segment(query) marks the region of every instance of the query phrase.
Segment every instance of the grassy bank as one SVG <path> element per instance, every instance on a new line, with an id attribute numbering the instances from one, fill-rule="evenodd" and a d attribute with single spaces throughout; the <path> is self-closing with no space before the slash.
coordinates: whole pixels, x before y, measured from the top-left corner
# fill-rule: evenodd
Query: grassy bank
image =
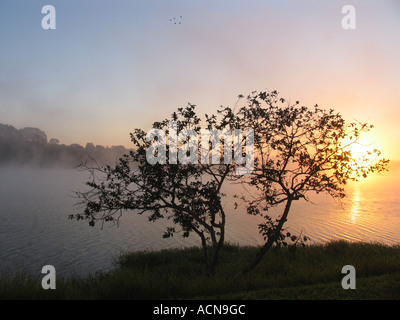
<path id="1" fill-rule="evenodd" d="M 380 244 L 352 243 L 336 241 L 321 245 L 311 245 L 291 251 L 285 248 L 271 250 L 265 257 L 262 263 L 253 271 L 232 281 L 233 276 L 253 258 L 258 248 L 229 245 L 225 246 L 221 254 L 215 278 L 211 279 L 206 275 L 200 248 L 192 248 L 145 252 L 129 253 L 121 255 L 115 261 L 115 269 L 108 273 L 99 273 L 84 278 L 77 276 L 64 277 L 57 274 L 57 290 L 42 290 L 41 285 L 41 275 L 36 277 L 20 274 L 13 276 L 0 276 L 0 298 L 5 299 L 400 299 L 400 246 L 389 246 Z M 341 285 L 341 280 L 345 275 L 340 273 L 343 265 L 353 265 L 356 270 L 356 290 L 344 290 Z"/>

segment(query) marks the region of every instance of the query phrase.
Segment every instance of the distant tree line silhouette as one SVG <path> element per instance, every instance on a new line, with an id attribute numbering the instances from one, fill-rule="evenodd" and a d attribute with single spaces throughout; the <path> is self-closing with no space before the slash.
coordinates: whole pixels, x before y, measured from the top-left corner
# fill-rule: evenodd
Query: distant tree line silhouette
<path id="1" fill-rule="evenodd" d="M 17 129 L 10 125 L 0 124 L 0 166 L 5 166 L 9 165 L 20 166 L 51 167 L 66 167 L 72 168 L 84 163 L 96 161 L 97 165 L 107 165 L 115 163 L 121 156 L 130 151 L 123 146 L 117 146 L 107 147 L 100 145 L 95 145 L 92 143 L 87 143 L 85 147 L 78 144 L 65 145 L 60 143 L 58 139 L 52 138 L 48 140 L 46 133 L 38 128 L 28 127 Z"/>

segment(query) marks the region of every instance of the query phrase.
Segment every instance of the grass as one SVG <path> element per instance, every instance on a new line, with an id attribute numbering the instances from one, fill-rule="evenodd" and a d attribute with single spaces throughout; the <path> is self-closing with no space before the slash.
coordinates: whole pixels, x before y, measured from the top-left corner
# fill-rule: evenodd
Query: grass
<path id="1" fill-rule="evenodd" d="M 14 275 L 0 275 L 0 299 L 7 299 L 225 299 L 372 299 L 400 299 L 400 246 L 390 246 L 377 243 L 353 243 L 342 241 L 336 241 L 321 245 L 310 245 L 292 250 L 285 248 L 274 248 L 266 255 L 261 263 L 250 273 L 232 280 L 238 271 L 250 261 L 257 251 L 257 247 L 245 247 L 233 245 L 226 245 L 221 252 L 216 276 L 212 279 L 207 276 L 202 259 L 202 251 L 198 248 L 171 249 L 154 252 L 125 253 L 116 258 L 114 270 L 106 273 L 100 272 L 86 277 L 72 276 L 64 277 L 57 274 L 56 290 L 43 290 L 41 286 L 41 275 L 36 277 L 22 273 Z M 344 290 L 341 285 L 342 277 L 341 270 L 344 265 L 353 265 L 356 270 L 356 290 Z"/>

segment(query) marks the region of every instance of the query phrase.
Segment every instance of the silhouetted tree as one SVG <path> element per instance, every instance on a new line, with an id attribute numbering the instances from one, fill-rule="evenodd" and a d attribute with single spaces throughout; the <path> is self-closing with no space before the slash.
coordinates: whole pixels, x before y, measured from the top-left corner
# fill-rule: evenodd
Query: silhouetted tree
<path id="1" fill-rule="evenodd" d="M 59 143 L 59 140 L 55 138 L 51 138 L 49 141 L 49 144 L 56 145 L 60 144 Z"/>
<path id="2" fill-rule="evenodd" d="M 41 130 L 37 128 L 30 127 L 26 127 L 20 130 L 24 139 L 34 144 L 41 145 L 46 145 L 47 143 L 47 137 L 45 133 Z"/>
<path id="3" fill-rule="evenodd" d="M 332 110 L 323 110 L 316 106 L 312 108 L 300 106 L 298 100 L 293 104 L 288 104 L 284 98 L 279 98 L 277 90 L 272 92 L 254 92 L 247 97 L 246 104 L 235 115 L 231 107 L 221 110 L 225 123 L 233 123 L 243 128 L 253 128 L 255 133 L 255 160 L 254 169 L 251 175 L 241 178 L 242 182 L 251 186 L 252 195 L 241 198 L 247 203 L 247 213 L 254 215 L 260 215 L 266 220 L 259 225 L 259 231 L 264 238 L 265 242 L 255 258 L 242 272 L 247 272 L 254 268 L 273 244 L 280 244 L 287 245 L 286 239 L 296 242 L 300 239 L 285 231 L 284 226 L 294 201 L 302 199 L 308 200 L 307 195 L 312 192 L 317 193 L 325 192 L 335 198 L 343 198 L 345 194 L 344 186 L 347 182 L 356 180 L 361 176 L 365 177 L 372 172 L 378 173 L 385 170 L 388 160 L 380 158 L 380 151 L 376 149 L 368 152 L 362 157 L 358 159 L 352 156 L 351 146 L 357 143 L 361 135 L 371 129 L 371 125 L 355 122 L 347 123 L 340 114 L 336 113 Z M 268 209 L 283 204 L 283 211 L 281 216 L 275 220 L 268 214 Z"/>
<path id="4" fill-rule="evenodd" d="M 357 142 L 362 134 L 370 130 L 372 126 L 358 122 L 347 123 L 340 114 L 330 110 L 300 106 L 298 102 L 289 104 L 274 92 L 254 92 L 247 97 L 246 105 L 240 108 L 222 108 L 217 115 L 206 116 L 205 123 L 207 128 L 223 130 L 248 129 L 253 130 L 255 151 L 254 170 L 244 177 L 236 175 L 237 164 L 225 163 L 220 152 L 220 164 L 171 164 L 170 147 L 167 143 L 164 150 L 158 148 L 159 156 L 165 152 L 163 163 L 150 164 L 145 157 L 151 145 L 143 130 L 136 129 L 131 137 L 136 149 L 120 159 L 115 167 L 83 167 L 92 173 L 93 180 L 88 183 L 89 191 L 76 193 L 83 203 L 83 212 L 69 216 L 73 218 L 89 220 L 91 227 L 97 222 L 117 221 L 124 210 L 135 211 L 140 214 L 147 213 L 150 221 L 165 218 L 173 222 L 175 226 L 167 227 L 164 237 L 169 237 L 180 231 L 185 238 L 193 232 L 200 237 L 208 272 L 214 274 L 219 252 L 224 242 L 225 228 L 225 213 L 221 203 L 223 182 L 231 180 L 251 185 L 251 196 L 236 195 L 245 202 L 248 213 L 264 217 L 264 222 L 259 225 L 259 230 L 265 241 L 255 258 L 242 272 L 248 272 L 258 264 L 264 255 L 274 244 L 286 245 L 288 240 L 294 243 L 306 241 L 307 237 L 301 239 L 285 231 L 284 226 L 294 201 L 302 199 L 308 200 L 307 195 L 312 192 L 316 193 L 325 192 L 336 198 L 345 197 L 344 187 L 347 181 L 354 180 L 371 173 L 384 171 L 388 161 L 380 158 L 379 150 L 370 151 L 359 160 L 352 157 L 351 146 Z M 177 123 L 176 131 L 191 130 L 199 134 L 202 120 L 196 115 L 193 104 L 184 109 L 180 108 L 170 119 Z M 283 204 L 283 214 L 275 220 L 268 214 L 269 208 Z M 170 130 L 169 119 L 152 124 L 154 129 L 161 129 L 168 135 Z"/>
<path id="5" fill-rule="evenodd" d="M 116 166 L 84 168 L 92 172 L 92 181 L 88 182 L 89 191 L 76 193 L 84 206 L 83 212 L 69 216 L 72 218 L 89 220 L 89 224 L 93 227 L 98 220 L 103 223 L 108 221 L 117 222 L 122 212 L 126 210 L 133 211 L 139 214 L 148 214 L 149 221 L 165 218 L 172 221 L 173 225 L 167 227 L 163 236 L 168 237 L 179 231 L 183 237 L 187 237 L 193 232 L 200 237 L 205 263 L 209 274 L 214 275 L 220 250 L 224 242 L 225 232 L 225 212 L 220 200 L 224 195 L 221 191 L 221 187 L 236 166 L 231 164 L 183 164 L 179 162 L 172 164 L 171 148 L 169 144 L 165 145 L 166 159 L 161 163 L 149 164 L 145 154 L 152 143 L 146 139 L 146 132 L 137 128 L 130 136 L 136 148 L 120 159 Z M 163 130 L 167 136 L 170 132 L 169 124 L 171 120 L 176 122 L 176 129 L 178 133 L 188 129 L 199 134 L 201 128 L 200 124 L 201 120 L 194 111 L 195 105 L 189 105 L 185 108 L 181 108 L 168 119 L 153 124 L 153 128 Z M 207 118 L 206 123 L 211 126 L 212 121 Z"/>

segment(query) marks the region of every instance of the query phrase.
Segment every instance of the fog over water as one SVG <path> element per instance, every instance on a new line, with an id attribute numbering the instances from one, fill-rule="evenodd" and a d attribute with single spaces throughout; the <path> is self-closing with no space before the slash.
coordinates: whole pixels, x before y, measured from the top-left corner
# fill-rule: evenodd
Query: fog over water
<path id="1" fill-rule="evenodd" d="M 49 264 L 54 265 L 58 273 L 73 273 L 86 274 L 112 268 L 113 257 L 124 251 L 153 250 L 175 247 L 199 245 L 199 241 L 195 234 L 186 240 L 178 235 L 168 239 L 161 238 L 166 221 L 148 222 L 145 215 L 140 216 L 130 212 L 123 213 L 119 226 L 106 223 L 102 229 L 100 224 L 90 228 L 87 221 L 68 220 L 68 214 L 76 212 L 74 191 L 79 190 L 83 191 L 90 174 L 70 169 L 48 169 L 14 168 L 0 168 L 0 270 L 10 272 L 21 270 L 39 275 L 42 266 Z M 325 242 L 331 239 L 345 239 L 353 241 L 375 241 L 391 244 L 400 243 L 400 201 L 397 196 L 399 181 L 392 175 L 377 178 L 368 184 L 361 183 L 349 188 L 348 196 L 340 206 L 325 194 L 312 197 L 313 204 L 302 201 L 295 202 L 289 215 L 287 225 L 290 231 L 295 234 L 301 233 L 310 237 L 313 243 Z M 233 201 L 226 197 L 225 210 L 227 214 L 226 231 L 226 242 L 253 245 L 261 244 L 262 240 L 257 228 L 260 218 L 245 214 L 243 208 L 233 210 Z M 277 216 L 281 213 L 278 208 L 271 211 L 271 216 Z M 241 186 L 237 185 L 226 191 L 228 194 Z"/>

